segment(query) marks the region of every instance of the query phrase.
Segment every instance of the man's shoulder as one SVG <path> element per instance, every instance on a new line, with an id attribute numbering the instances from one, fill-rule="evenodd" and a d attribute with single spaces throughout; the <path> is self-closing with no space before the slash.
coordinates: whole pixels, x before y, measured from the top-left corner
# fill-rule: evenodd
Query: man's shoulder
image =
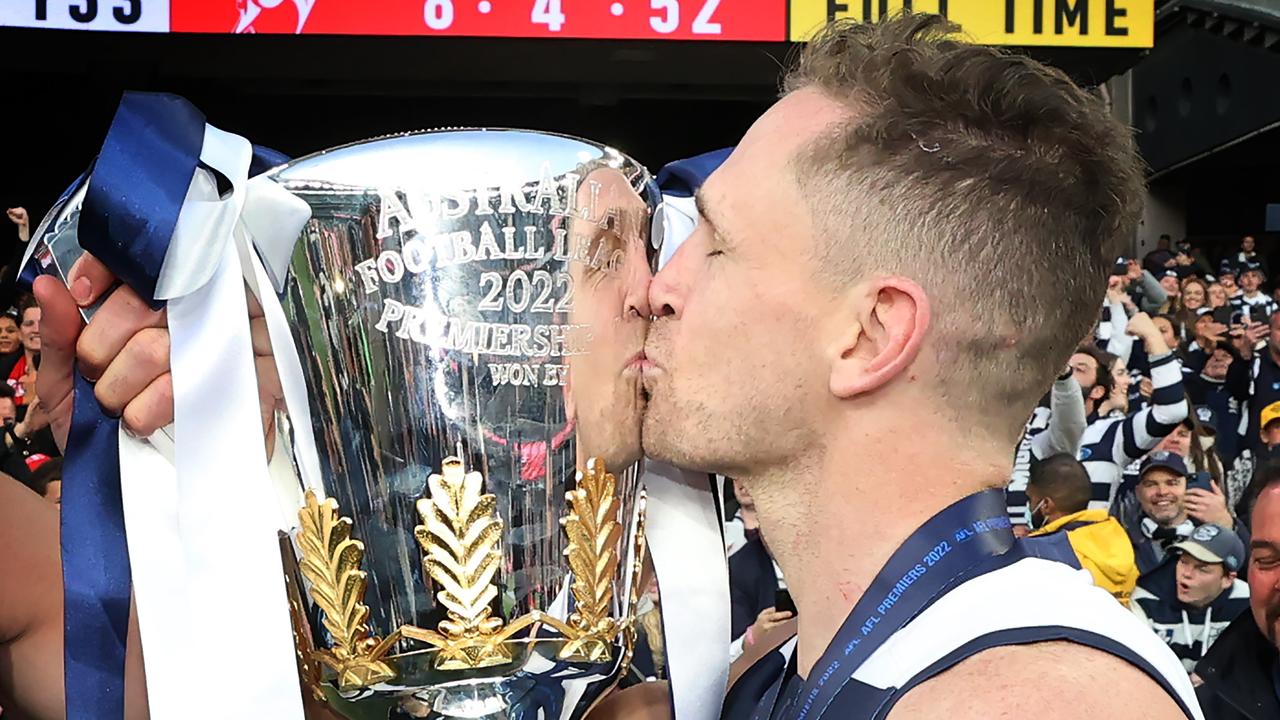
<path id="1" fill-rule="evenodd" d="M 977 654 L 908 692 L 889 714 L 889 720 L 906 720 L 945 717 L 955 720 L 989 718 L 996 709 L 1010 717 L 1033 717 L 1043 720 L 1089 717 L 1123 717 L 1127 720 L 1166 720 L 1185 716 L 1177 701 L 1157 682 L 1133 664 L 1102 650 L 1067 642 L 1050 642 L 998 647 Z M 1070 698 L 1070 702 L 1046 702 L 1046 698 Z"/>

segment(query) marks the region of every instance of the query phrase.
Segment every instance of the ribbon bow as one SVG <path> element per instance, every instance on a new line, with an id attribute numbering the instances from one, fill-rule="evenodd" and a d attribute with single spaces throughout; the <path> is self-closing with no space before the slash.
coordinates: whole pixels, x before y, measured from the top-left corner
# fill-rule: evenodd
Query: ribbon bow
<path id="1" fill-rule="evenodd" d="M 242 261 L 248 243 L 257 243 L 277 279 L 308 213 L 307 206 L 268 180 L 254 181 L 270 205 L 273 226 L 248 227 L 241 215 L 254 193 L 247 178 L 283 162 L 285 157 L 206 124 L 204 116 L 184 99 L 166 94 L 126 93 L 89 177 L 79 218 L 77 241 L 155 309 L 167 306 L 171 337 L 175 408 L 173 458 L 123 432 L 97 401 L 91 384 L 77 373 L 71 427 L 67 442 L 61 534 L 65 610 L 64 647 L 67 717 L 123 718 L 125 649 L 132 594 L 148 662 L 148 691 L 152 718 L 252 716 L 302 718 L 275 530 L 280 526 L 273 507 L 261 508 L 263 493 L 275 504 L 262 445 L 244 283 L 268 292 L 265 300 L 278 301 L 256 279 L 264 277 L 260 260 Z M 217 707 L 191 701 L 204 681 L 188 667 L 195 642 L 208 672 L 231 673 L 227 656 L 255 655 L 252 677 Z M 208 596 L 221 592 L 242 605 L 235 639 L 216 640 L 203 631 L 196 640 L 189 627 L 221 620 Z M 246 505 L 236 532 L 247 534 L 245 542 L 220 547 L 232 502 Z M 243 585 L 208 587 L 240 572 Z M 211 422 L 240 425 L 227 432 L 209 431 Z M 229 379 L 221 385 L 209 382 L 211 371 Z M 224 401 L 217 407 L 208 404 L 209 394 Z M 219 558 L 218 551 L 250 557 Z"/>

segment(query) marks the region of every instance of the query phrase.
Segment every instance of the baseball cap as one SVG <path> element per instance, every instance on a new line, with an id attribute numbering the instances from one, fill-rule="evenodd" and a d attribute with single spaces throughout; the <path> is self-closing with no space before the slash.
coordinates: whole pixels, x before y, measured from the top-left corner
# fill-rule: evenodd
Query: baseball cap
<path id="1" fill-rule="evenodd" d="M 1271 422 L 1280 418 L 1280 400 L 1270 404 L 1263 408 L 1260 418 L 1261 428 L 1265 429 Z"/>
<path id="2" fill-rule="evenodd" d="M 1178 272 L 1173 269 L 1168 269 L 1163 272 L 1163 277 L 1169 277 L 1178 278 L 1179 276 Z"/>
<path id="3" fill-rule="evenodd" d="M 1180 475 L 1187 475 L 1188 471 L 1183 458 L 1176 453 L 1168 451 L 1152 452 L 1142 463 L 1139 472 L 1139 477 L 1143 476 L 1150 470 L 1156 468 L 1162 468 L 1170 470 Z"/>
<path id="4" fill-rule="evenodd" d="M 1243 565 L 1245 550 L 1240 537 L 1232 530 L 1213 523 L 1206 523 L 1195 528 L 1188 538 L 1172 545 L 1170 549 L 1178 549 L 1205 563 L 1222 563 L 1227 571 L 1239 571 Z"/>
<path id="5" fill-rule="evenodd" d="M 1118 257 L 1111 271 L 1111 276 L 1124 276 L 1128 274 L 1128 265 L 1130 261 L 1124 257 Z"/>
<path id="6" fill-rule="evenodd" d="M 1200 406 L 1195 408 L 1196 417 L 1202 427 L 1216 435 L 1218 434 L 1218 426 L 1217 415 L 1213 409 L 1207 406 Z M 1276 408 L 1279 415 L 1280 413 L 1280 408 Z M 1280 405 L 1278 401 L 1277 405 Z"/>
<path id="7" fill-rule="evenodd" d="M 1266 275 L 1263 271 L 1260 263 L 1250 261 L 1244 264 L 1241 269 L 1241 273 L 1256 272 L 1260 275 Z"/>
<path id="8" fill-rule="evenodd" d="M 1226 275 L 1236 275 L 1236 269 L 1232 262 L 1228 259 L 1224 259 L 1220 264 L 1219 272 L 1219 276 Z"/>

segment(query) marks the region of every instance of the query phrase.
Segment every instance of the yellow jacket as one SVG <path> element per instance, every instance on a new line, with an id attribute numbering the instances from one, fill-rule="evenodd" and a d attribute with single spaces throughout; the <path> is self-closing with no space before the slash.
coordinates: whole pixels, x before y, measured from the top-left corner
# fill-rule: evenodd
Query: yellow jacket
<path id="1" fill-rule="evenodd" d="M 1058 519 L 1031 533 L 1030 536 L 1040 536 L 1065 531 L 1072 547 L 1082 566 L 1092 574 L 1095 584 L 1113 594 L 1123 605 L 1128 606 L 1130 596 L 1136 585 L 1139 575 L 1131 540 L 1117 520 L 1101 508 L 1074 513 Z"/>

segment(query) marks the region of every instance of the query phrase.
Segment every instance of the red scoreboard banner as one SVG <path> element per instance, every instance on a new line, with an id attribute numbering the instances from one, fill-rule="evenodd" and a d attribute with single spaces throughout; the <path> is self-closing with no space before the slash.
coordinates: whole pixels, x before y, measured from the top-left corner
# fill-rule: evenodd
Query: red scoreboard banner
<path id="1" fill-rule="evenodd" d="M 900 10 L 940 13 L 957 23 L 970 41 L 995 45 L 1050 45 L 1084 47 L 1152 47 L 1155 0 L 777 0 L 0 0 L 0 26 L 119 31 L 228 34 L 315 34 L 385 36 L 442 36 L 743 41 L 801 41 L 834 16 L 866 21 Z"/>
<path id="2" fill-rule="evenodd" d="M 170 0 L 170 29 L 174 32 L 226 33 L 232 32 L 385 35 L 419 35 L 625 39 L 740 40 L 779 41 L 786 40 L 786 0 Z"/>
<path id="3" fill-rule="evenodd" d="M 626 39 L 653 40 L 783 41 L 787 39 L 788 0 L 0 0 L 0 25 L 88 30 L 225 34 L 229 33 L 358 35 L 379 36 L 441 36 Z"/>

